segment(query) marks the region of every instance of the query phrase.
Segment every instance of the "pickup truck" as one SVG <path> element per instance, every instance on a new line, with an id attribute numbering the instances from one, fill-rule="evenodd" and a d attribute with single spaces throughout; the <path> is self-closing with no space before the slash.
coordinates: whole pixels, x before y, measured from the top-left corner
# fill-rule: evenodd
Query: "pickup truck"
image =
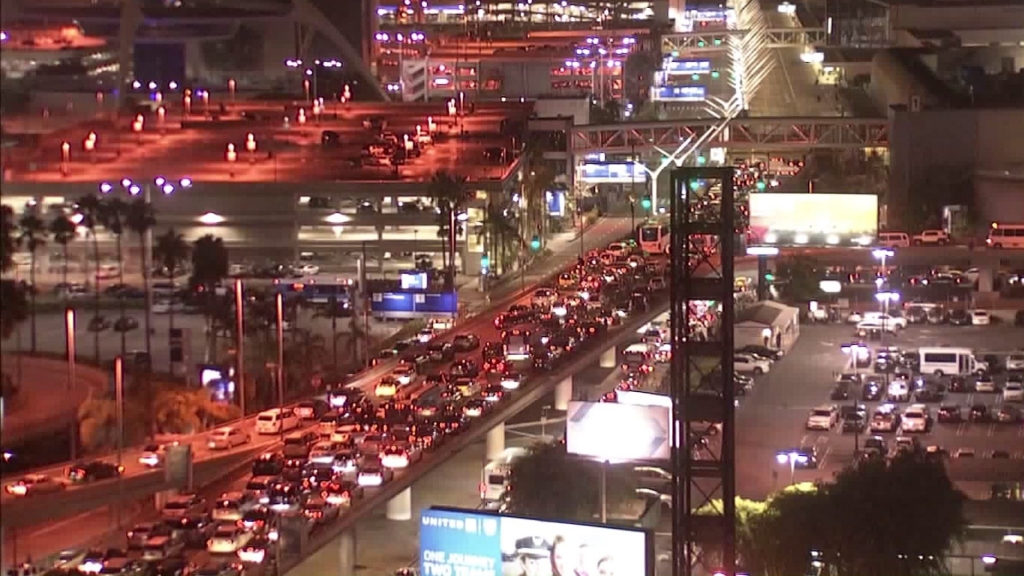
<path id="1" fill-rule="evenodd" d="M 913 236 L 912 241 L 913 244 L 918 246 L 925 245 L 946 245 L 950 243 L 950 238 L 948 233 L 943 230 L 925 230 L 920 233 Z"/>

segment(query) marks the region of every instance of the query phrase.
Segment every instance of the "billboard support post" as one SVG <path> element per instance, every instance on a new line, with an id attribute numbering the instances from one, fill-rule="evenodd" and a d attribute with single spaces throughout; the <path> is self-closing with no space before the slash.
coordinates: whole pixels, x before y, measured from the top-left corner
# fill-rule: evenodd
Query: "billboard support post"
<path id="1" fill-rule="evenodd" d="M 488 461 L 498 458 L 505 449 L 505 427 L 504 423 L 499 423 L 487 432 L 485 454 Z"/>
<path id="2" fill-rule="evenodd" d="M 402 491 L 387 502 L 386 507 L 386 519 L 394 521 L 407 521 L 412 518 L 411 487 Z"/>
<path id="3" fill-rule="evenodd" d="M 554 406 L 555 410 L 564 411 L 568 410 L 569 403 L 572 399 L 573 387 L 573 382 L 571 374 L 561 381 L 555 388 L 555 393 Z"/>
<path id="4" fill-rule="evenodd" d="M 736 575 L 735 518 L 735 487 L 733 325 L 734 258 L 736 254 L 735 204 L 732 168 L 683 167 L 672 171 L 670 182 L 671 245 L 672 273 L 670 285 L 671 343 L 670 390 L 673 440 L 672 451 L 673 576 L 691 576 L 705 571 Z M 720 199 L 720 208 L 716 214 L 706 207 L 716 194 Z M 707 438 L 719 425 L 720 439 L 710 443 Z"/>
<path id="5" fill-rule="evenodd" d="M 339 552 L 338 571 L 337 576 L 356 576 L 356 534 L 354 528 L 341 533 L 338 539 Z"/>
<path id="6" fill-rule="evenodd" d="M 758 301 L 763 301 L 768 299 L 768 283 L 767 279 L 768 273 L 768 255 L 757 255 L 757 272 L 756 295 Z"/>
<path id="7" fill-rule="evenodd" d="M 616 347 L 612 347 L 602 353 L 599 360 L 599 364 L 601 368 L 614 368 L 616 365 Z"/>

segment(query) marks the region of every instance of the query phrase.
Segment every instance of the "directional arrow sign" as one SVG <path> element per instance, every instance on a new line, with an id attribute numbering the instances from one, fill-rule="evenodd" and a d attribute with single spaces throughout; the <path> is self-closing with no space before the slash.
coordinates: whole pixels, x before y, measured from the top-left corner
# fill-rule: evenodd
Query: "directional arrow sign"
<path id="1" fill-rule="evenodd" d="M 669 409 L 661 406 L 649 406 L 614 403 L 570 402 L 568 409 L 566 437 L 568 451 L 574 454 L 611 462 L 641 460 L 670 459 Z"/>

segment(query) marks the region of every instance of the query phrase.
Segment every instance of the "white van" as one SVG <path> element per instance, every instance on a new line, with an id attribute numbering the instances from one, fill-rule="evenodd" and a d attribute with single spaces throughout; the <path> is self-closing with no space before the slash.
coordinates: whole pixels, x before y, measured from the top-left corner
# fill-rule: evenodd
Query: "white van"
<path id="1" fill-rule="evenodd" d="M 282 409 L 278 408 L 274 408 L 260 413 L 257 417 L 256 422 L 256 432 L 259 434 L 276 434 L 297 428 L 300 423 L 298 416 L 289 408 Z"/>
<path id="2" fill-rule="evenodd" d="M 894 311 L 888 314 L 880 312 L 867 312 L 862 315 L 862 322 L 869 322 L 881 324 L 885 324 L 888 328 L 890 326 L 898 329 L 903 329 L 907 328 L 908 320 L 898 311 Z"/>
<path id="3" fill-rule="evenodd" d="M 904 232 L 880 232 L 877 237 L 876 244 L 881 247 L 892 248 L 896 248 L 909 247 L 911 244 L 910 236 Z"/>
<path id="4" fill-rule="evenodd" d="M 483 468 L 480 486 L 480 494 L 482 503 L 486 506 L 494 506 L 501 502 L 508 486 L 508 476 L 512 465 L 515 461 L 528 453 L 528 449 L 521 447 L 514 447 L 506 449 Z"/>
<path id="5" fill-rule="evenodd" d="M 1005 224 L 993 223 L 986 240 L 987 245 L 993 248 L 1019 249 L 1024 248 L 1024 224 Z"/>
<path id="6" fill-rule="evenodd" d="M 940 347 L 925 347 L 918 350 L 920 361 L 920 374 L 933 374 L 940 377 L 946 375 L 969 375 L 987 371 L 988 367 L 987 363 L 976 358 L 973 351 L 968 348 Z"/>

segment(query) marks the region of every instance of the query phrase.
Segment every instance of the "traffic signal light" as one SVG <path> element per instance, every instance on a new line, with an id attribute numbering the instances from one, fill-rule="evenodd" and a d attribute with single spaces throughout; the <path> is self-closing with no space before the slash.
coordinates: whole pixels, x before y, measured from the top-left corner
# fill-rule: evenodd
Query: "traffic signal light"
<path id="1" fill-rule="evenodd" d="M 702 40 L 701 40 L 699 41 L 698 42 L 698 47 L 702 48 L 706 47 L 706 42 Z"/>
<path id="2" fill-rule="evenodd" d="M 652 202 L 650 197 L 648 196 L 644 196 L 641 201 L 641 205 L 644 210 L 650 210 L 652 206 Z"/>
<path id="3" fill-rule="evenodd" d="M 775 275 L 769 272 L 764 275 L 764 279 L 768 282 L 774 282 L 775 280 Z"/>
<path id="4" fill-rule="evenodd" d="M 699 81 L 700 77 L 698 74 L 692 74 L 690 78 L 694 81 Z"/>
<path id="5" fill-rule="evenodd" d="M 536 251 L 540 250 L 541 244 L 541 240 L 538 235 L 534 235 L 530 242 L 530 246 L 531 250 Z"/>
<path id="6" fill-rule="evenodd" d="M 696 159 L 698 165 L 705 165 L 707 160 L 705 156 L 703 155 L 698 155 Z"/>
<path id="7" fill-rule="evenodd" d="M 722 39 L 720 38 L 715 38 L 714 37 L 713 42 L 715 46 L 720 46 L 722 43 Z"/>
<path id="8" fill-rule="evenodd" d="M 766 184 L 763 180 L 758 180 L 756 184 L 756 189 L 759 191 L 764 191 L 766 188 Z"/>
<path id="9" fill-rule="evenodd" d="M 490 260 L 488 255 L 484 254 L 481 258 L 481 267 L 484 269 L 488 269 L 490 266 Z"/>
<path id="10" fill-rule="evenodd" d="M 717 79 L 720 77 L 720 72 L 716 70 L 715 70 L 711 72 L 711 74 L 712 78 Z"/>

